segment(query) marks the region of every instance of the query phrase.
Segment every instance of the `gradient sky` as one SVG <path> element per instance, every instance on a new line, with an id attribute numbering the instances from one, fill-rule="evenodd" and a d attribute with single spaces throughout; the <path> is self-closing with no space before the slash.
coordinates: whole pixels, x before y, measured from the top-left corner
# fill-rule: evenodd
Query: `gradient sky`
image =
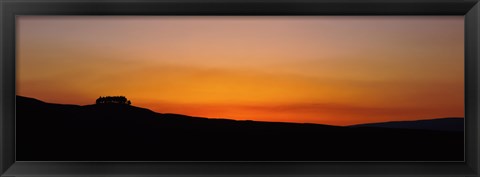
<path id="1" fill-rule="evenodd" d="M 464 115 L 464 16 L 326 16 L 304 17 L 198 17 L 152 16 L 148 17 L 104 16 L 18 16 L 17 21 L 17 94 L 42 100 L 47 102 L 85 105 L 94 103 L 99 96 L 124 95 L 136 106 L 148 108 L 161 113 L 175 113 L 215 118 L 228 118 L 266 121 L 303 122 L 337 125 L 346 125 L 371 122 L 426 119 Z"/>

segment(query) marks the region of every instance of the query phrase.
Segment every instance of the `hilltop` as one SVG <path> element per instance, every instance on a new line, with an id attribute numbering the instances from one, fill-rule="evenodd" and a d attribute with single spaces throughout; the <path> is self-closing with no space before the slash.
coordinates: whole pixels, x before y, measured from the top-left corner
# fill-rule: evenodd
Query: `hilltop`
<path id="1" fill-rule="evenodd" d="M 398 128 L 381 128 L 357 126 L 347 127 L 313 124 L 246 121 L 224 119 L 203 118 L 177 114 L 167 114 L 157 113 L 147 109 L 125 104 L 97 104 L 85 106 L 47 103 L 36 99 L 17 96 L 17 160 L 57 161 L 66 160 L 106 160 L 110 161 L 121 160 L 149 161 L 154 160 L 180 161 L 199 160 L 231 161 L 244 160 L 252 161 L 303 160 L 344 161 L 359 160 L 363 161 L 396 160 L 450 160 L 463 160 L 463 132 Z"/>

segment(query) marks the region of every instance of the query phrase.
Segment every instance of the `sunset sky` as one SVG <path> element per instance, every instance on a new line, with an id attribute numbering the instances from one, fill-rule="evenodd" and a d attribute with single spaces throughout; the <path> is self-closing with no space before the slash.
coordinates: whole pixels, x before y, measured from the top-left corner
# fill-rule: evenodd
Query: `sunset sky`
<path id="1" fill-rule="evenodd" d="M 99 96 L 123 95 L 132 101 L 132 105 L 147 108 L 160 113 L 174 113 L 205 117 L 247 120 L 317 123 L 336 125 L 347 125 L 371 122 L 426 119 L 446 117 L 464 117 L 464 16 L 346 16 L 278 17 L 256 16 L 247 17 L 131 16 L 18 16 L 17 21 L 17 95 L 36 98 L 47 102 L 84 105 L 93 104 Z"/>

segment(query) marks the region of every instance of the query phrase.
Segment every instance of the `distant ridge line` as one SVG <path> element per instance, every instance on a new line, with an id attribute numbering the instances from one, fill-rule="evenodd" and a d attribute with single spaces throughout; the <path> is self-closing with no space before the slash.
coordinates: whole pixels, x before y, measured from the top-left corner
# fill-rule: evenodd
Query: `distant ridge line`
<path id="1" fill-rule="evenodd" d="M 360 127 L 383 128 L 391 128 L 414 129 L 434 130 L 451 131 L 464 131 L 464 118 L 460 117 L 446 117 L 440 118 L 420 119 L 416 120 L 396 121 L 374 122 L 371 123 L 357 124 L 342 126 L 333 125 L 317 123 L 288 122 L 259 121 L 255 120 L 240 120 L 228 118 L 224 118 L 202 117 L 186 115 L 174 113 L 159 113 L 154 111 L 147 108 L 138 107 L 129 105 L 132 109 L 138 109 L 165 116 L 174 116 L 179 118 L 198 119 L 206 120 L 227 121 L 261 123 L 289 124 L 294 125 L 312 125 L 338 127 L 351 127 L 356 128 Z M 22 99 L 23 101 L 27 101 L 53 105 L 72 106 L 86 107 L 103 106 L 105 105 L 101 105 L 94 104 L 84 105 L 64 104 L 58 103 L 50 103 L 34 98 L 23 96 L 17 95 L 17 100 Z"/>

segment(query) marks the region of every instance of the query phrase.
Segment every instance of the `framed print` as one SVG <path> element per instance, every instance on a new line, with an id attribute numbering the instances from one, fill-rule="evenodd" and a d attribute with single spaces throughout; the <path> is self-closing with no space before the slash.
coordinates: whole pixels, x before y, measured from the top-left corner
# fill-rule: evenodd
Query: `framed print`
<path id="1" fill-rule="evenodd" d="M 1 171 L 4 176 L 61 175 L 204 176 L 269 175 L 303 176 L 354 175 L 427 175 L 478 176 L 478 78 L 479 8 L 478 1 L 325 1 L 201 1 L 2 1 L 2 77 Z"/>

